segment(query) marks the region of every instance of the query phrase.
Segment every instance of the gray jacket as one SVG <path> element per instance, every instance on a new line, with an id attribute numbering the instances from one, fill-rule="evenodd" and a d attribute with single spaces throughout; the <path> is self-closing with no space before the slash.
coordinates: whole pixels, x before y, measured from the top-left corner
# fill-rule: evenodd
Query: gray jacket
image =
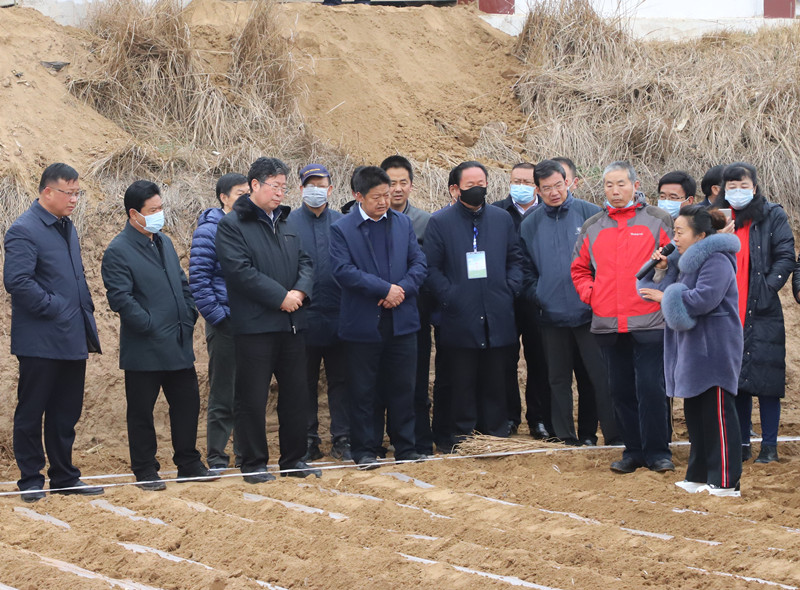
<path id="1" fill-rule="evenodd" d="M 195 359 L 192 344 L 193 329 L 198 316 L 186 277 L 170 239 L 161 233 L 155 234 L 152 240 L 132 227 L 128 221 L 122 232 L 113 239 L 104 253 L 102 264 L 102 275 L 110 307 L 120 315 L 120 369 L 135 371 L 171 371 L 192 368 Z"/>
<path id="2" fill-rule="evenodd" d="M 73 223 L 66 217 L 67 242 L 57 228 L 58 218 L 44 209 L 37 200 L 11 226 L 5 234 L 4 286 L 11 296 L 12 312 L 11 351 L 13 355 L 64 360 L 79 360 L 88 358 L 88 352 L 101 352 L 93 313 L 94 307 L 85 277 L 77 234 Z"/>
<path id="3" fill-rule="evenodd" d="M 413 228 L 419 245 L 422 246 L 424 239 L 424 234 L 432 214 L 413 206 L 408 201 L 403 212 L 406 215 L 411 219 Z"/>

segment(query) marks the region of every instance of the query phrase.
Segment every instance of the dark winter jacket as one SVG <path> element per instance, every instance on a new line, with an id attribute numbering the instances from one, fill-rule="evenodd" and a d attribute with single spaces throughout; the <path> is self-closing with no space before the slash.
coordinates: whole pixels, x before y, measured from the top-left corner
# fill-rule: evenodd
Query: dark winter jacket
<path id="1" fill-rule="evenodd" d="M 414 231 L 420 246 L 422 246 L 426 228 L 431 216 L 428 212 L 413 206 L 408 201 L 405 208 L 402 213 L 409 217 L 411 219 Z"/>
<path id="2" fill-rule="evenodd" d="M 308 344 L 317 347 L 329 346 L 335 342 L 338 330 L 341 296 L 341 289 L 333 277 L 330 256 L 330 236 L 332 223 L 341 218 L 342 214 L 326 206 L 318 218 L 308 207 L 304 205 L 288 214 L 289 225 L 299 234 L 303 251 L 309 255 L 313 264 L 313 284 L 314 298 L 306 308 L 308 326 L 306 336 Z"/>
<path id="3" fill-rule="evenodd" d="M 259 209 L 250 199 L 250 195 L 243 195 L 235 203 L 232 211 L 219 222 L 216 239 L 217 256 L 224 274 L 228 293 L 233 334 L 254 334 L 276 332 L 295 332 L 306 328 L 306 307 L 312 298 L 313 272 L 311 259 L 302 249 L 299 234 L 286 223 L 291 208 L 282 205 L 274 210 L 277 220 L 273 223 L 259 214 Z M 279 309 L 289 290 L 293 289 L 307 294 L 304 305 L 292 314 Z"/>
<path id="4" fill-rule="evenodd" d="M 583 222 L 601 211 L 599 206 L 574 198 L 571 193 L 561 206 L 553 207 L 544 204 L 538 207 L 524 219 L 520 227 L 520 235 L 526 260 L 526 272 L 524 294 L 530 306 L 535 306 L 538 312 L 536 322 L 542 325 L 565 327 L 575 327 L 590 323 L 592 316 L 591 307 L 581 301 L 575 289 L 570 272 L 573 251 Z"/>
<path id="5" fill-rule="evenodd" d="M 758 196 L 745 208 L 735 212 L 735 220 L 737 229 L 749 219 L 752 223 L 749 234 L 750 270 L 748 296 L 744 328 L 744 352 L 738 389 L 754 395 L 780 397 L 785 396 L 785 330 L 783 314 L 778 292 L 787 281 L 795 265 L 794 238 L 785 212 L 779 204 L 767 202 L 763 196 Z"/>
<path id="6" fill-rule="evenodd" d="M 537 195 L 535 202 L 526 210 L 524 214 L 517 209 L 511 196 L 510 195 L 501 200 L 491 203 L 491 205 L 502 209 L 509 213 L 513 220 L 515 229 L 519 231 L 522 221 L 527 218 L 536 210 L 540 208 L 541 202 Z"/>
<path id="7" fill-rule="evenodd" d="M 440 328 L 440 341 L 444 346 L 482 349 L 509 346 L 517 341 L 514 312 L 514 299 L 521 293 L 523 274 L 521 250 L 511 215 L 497 207 L 485 206 L 475 213 L 459 202 L 433 215 L 427 227 L 424 249 L 428 262 L 428 277 L 426 284 L 434 296 L 441 311 Z M 466 254 L 473 251 L 474 228 L 478 229 L 477 250 L 485 252 L 487 278 L 468 279 Z"/>
<path id="8" fill-rule="evenodd" d="M 43 208 L 37 199 L 7 230 L 4 240 L 5 255 L 3 280 L 5 288 L 11 296 L 11 351 L 12 355 L 65 360 L 86 360 L 89 351 L 100 352 L 100 347 L 93 313 L 94 307 L 85 277 L 77 233 L 71 221 L 66 219 L 68 243 L 57 228 L 58 218 Z"/>
<path id="9" fill-rule="evenodd" d="M 186 277 L 170 239 L 161 233 L 154 234 L 152 240 L 138 231 L 128 222 L 122 232 L 113 239 L 104 253 L 101 270 L 110 308 L 120 315 L 120 369 L 135 371 L 171 371 L 192 368 L 195 359 L 193 351 L 193 331 L 198 315 Z"/>
<path id="10" fill-rule="evenodd" d="M 572 279 L 580 299 L 591 306 L 593 313 L 591 331 L 598 334 L 634 332 L 644 330 L 663 329 L 663 316 L 657 303 L 642 300 L 638 295 L 635 275 L 642 265 L 649 260 L 655 250 L 666 245 L 672 238 L 672 220 L 667 211 L 648 205 L 643 194 L 639 193 L 631 207 L 615 208 L 608 205 L 606 209 L 587 220 L 582 227 L 575 248 L 571 269 Z"/>
<path id="11" fill-rule="evenodd" d="M 694 397 L 713 387 L 719 387 L 733 394 L 737 393 L 741 365 L 743 336 L 738 310 L 738 292 L 736 280 L 736 253 L 740 248 L 738 237 L 730 234 L 714 234 L 703 239 L 689 247 L 682 256 L 676 251 L 669 256 L 667 274 L 659 283 L 652 283 L 653 271 L 638 286 L 658 289 L 664 292 L 661 305 L 666 324 L 664 339 L 664 363 L 666 392 L 669 397 L 687 398 Z"/>
<path id="12" fill-rule="evenodd" d="M 217 325 L 230 315 L 227 291 L 221 267 L 217 258 L 215 240 L 218 224 L 225 214 L 221 208 L 211 208 L 202 212 L 198 220 L 196 229 L 193 233 L 190 252 L 189 279 L 191 291 L 198 309 L 207 322 L 212 325 Z"/>
<path id="13" fill-rule="evenodd" d="M 364 219 L 357 207 L 332 225 L 330 250 L 333 275 L 342 288 L 339 335 L 344 340 L 356 342 L 381 342 L 379 323 L 383 308 L 377 303 L 388 294 L 392 284 L 400 285 L 405 292 L 405 300 L 398 306 L 391 309 L 394 335 L 399 336 L 413 333 L 421 329 L 416 300 L 426 274 L 426 262 L 417 242 L 411 220 L 406 216 L 391 209 L 387 210 L 390 278 L 389 282 L 380 277 L 379 263 L 369 238 L 366 224 L 374 221 Z"/>

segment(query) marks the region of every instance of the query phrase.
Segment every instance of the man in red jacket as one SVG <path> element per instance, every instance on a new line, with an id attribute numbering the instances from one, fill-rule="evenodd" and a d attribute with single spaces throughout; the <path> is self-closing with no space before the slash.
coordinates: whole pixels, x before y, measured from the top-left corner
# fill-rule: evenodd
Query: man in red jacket
<path id="1" fill-rule="evenodd" d="M 622 459 L 611 464 L 612 471 L 629 474 L 642 466 L 661 472 L 674 470 L 669 447 L 669 415 L 664 383 L 663 356 L 663 317 L 659 305 L 638 297 L 635 275 L 641 266 L 650 259 L 654 251 L 670 242 L 672 234 L 672 220 L 668 213 L 653 206 L 648 206 L 633 167 L 627 162 L 613 162 L 606 167 L 603 177 L 606 202 L 604 210 L 588 219 L 581 228 L 575 248 L 571 270 L 573 282 L 581 300 L 591 306 L 593 314 L 591 328 L 603 349 L 608 369 L 610 387 L 618 424 L 625 446 Z"/>

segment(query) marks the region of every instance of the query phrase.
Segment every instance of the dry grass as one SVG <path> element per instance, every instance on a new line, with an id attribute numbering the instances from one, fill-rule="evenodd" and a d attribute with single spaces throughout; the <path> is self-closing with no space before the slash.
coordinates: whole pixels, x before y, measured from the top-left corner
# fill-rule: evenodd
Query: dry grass
<path id="1" fill-rule="evenodd" d="M 524 452 L 539 449 L 564 448 L 564 444 L 554 443 L 534 439 L 510 438 L 504 438 L 475 433 L 455 446 L 454 451 L 458 454 L 465 456 L 484 455 L 496 453 L 513 453 Z"/>
<path id="2" fill-rule="evenodd" d="M 611 21 L 600 19 L 586 0 L 554 0 L 537 4 L 527 21 L 515 51 L 528 68 L 515 87 L 530 124 L 525 142 L 528 153 L 567 155 L 580 164 L 597 194 L 600 169 L 611 160 L 631 159 L 645 182 L 645 188 L 652 192 L 658 177 L 668 170 L 687 169 L 699 178 L 712 165 L 740 160 L 754 163 L 768 198 L 783 203 L 791 217 L 800 203 L 795 191 L 800 181 L 800 136 L 795 132 L 796 108 L 800 94 L 800 25 L 762 30 L 756 34 L 723 32 L 684 42 L 647 42 L 633 39 L 625 31 L 623 20 Z"/>

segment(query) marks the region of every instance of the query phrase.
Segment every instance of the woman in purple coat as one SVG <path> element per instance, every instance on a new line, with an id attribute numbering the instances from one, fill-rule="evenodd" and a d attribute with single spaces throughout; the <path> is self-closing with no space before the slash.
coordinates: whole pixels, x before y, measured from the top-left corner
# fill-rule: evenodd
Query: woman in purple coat
<path id="1" fill-rule="evenodd" d="M 742 328 L 738 314 L 738 292 L 736 278 L 736 255 L 741 245 L 736 235 L 716 233 L 727 221 L 720 211 L 711 211 L 701 206 L 690 206 L 682 209 L 674 227 L 675 252 L 667 258 L 657 251 L 652 258 L 659 260 L 655 270 L 640 283 L 640 294 L 645 299 L 660 302 L 667 327 L 665 331 L 664 363 L 667 396 L 684 398 L 685 417 L 691 445 L 686 479 L 675 484 L 691 493 L 706 492 L 716 496 L 740 496 L 739 481 L 741 474 L 741 437 L 735 403 L 743 348 Z"/>

